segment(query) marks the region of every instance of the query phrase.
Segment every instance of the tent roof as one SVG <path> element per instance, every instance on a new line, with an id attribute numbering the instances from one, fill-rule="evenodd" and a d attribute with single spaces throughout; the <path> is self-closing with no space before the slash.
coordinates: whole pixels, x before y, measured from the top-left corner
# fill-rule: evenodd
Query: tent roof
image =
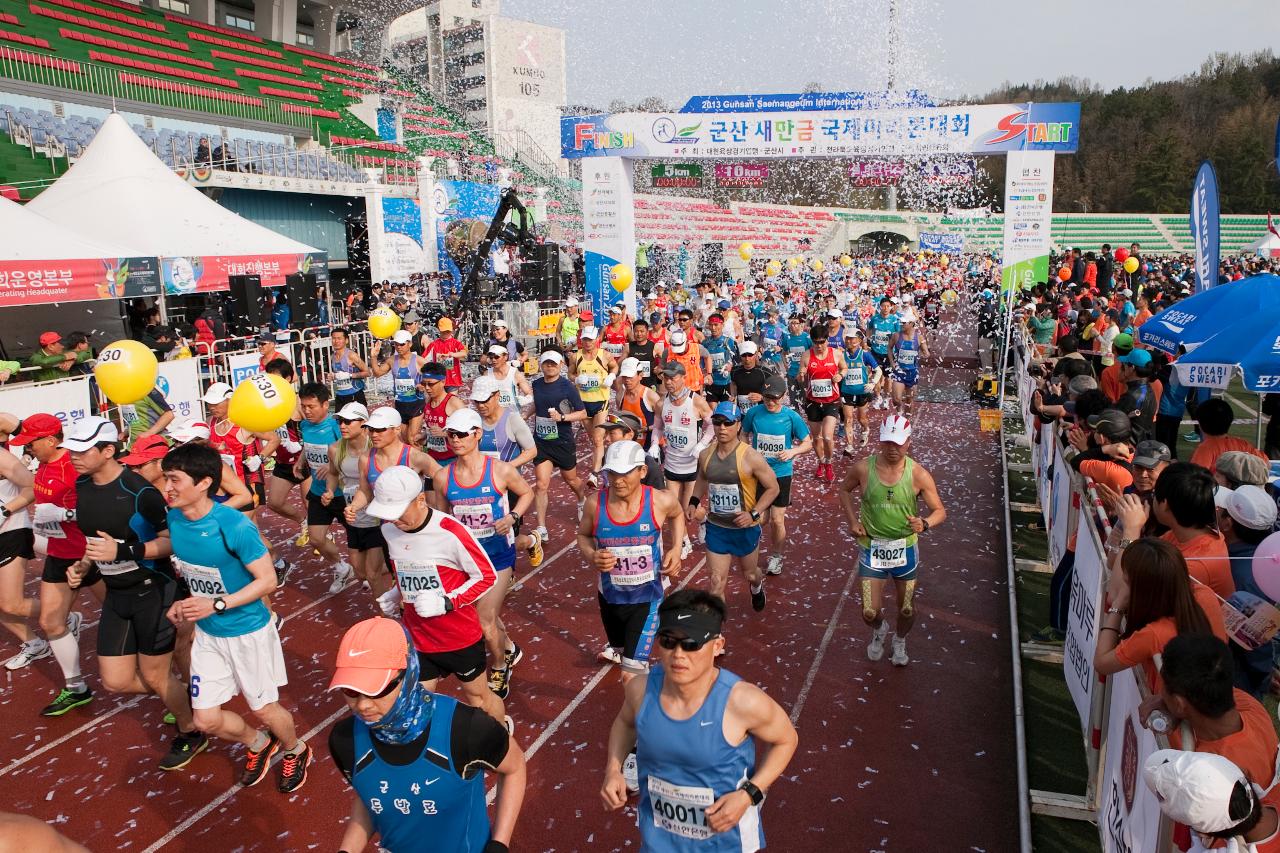
<path id="1" fill-rule="evenodd" d="M 0 262 L 37 262 L 51 260 L 94 259 L 133 255 L 128 251 L 122 251 L 121 247 L 109 248 L 84 239 L 70 229 L 50 221 L 25 207 L 0 196 L 0 233 L 6 237 L 0 243 Z"/>
<path id="2" fill-rule="evenodd" d="M 1273 233 L 1267 230 L 1258 238 L 1243 248 L 1244 251 L 1253 252 L 1263 249 L 1280 249 L 1280 238 Z"/>
<path id="3" fill-rule="evenodd" d="M 129 255 L 171 257 L 216 256 L 251 256 L 310 253 L 319 251 L 247 220 L 217 204 L 172 171 L 141 140 L 118 113 L 110 114 L 81 158 L 67 172 L 29 204 L 29 209 L 75 232 L 87 240 L 130 247 Z"/>

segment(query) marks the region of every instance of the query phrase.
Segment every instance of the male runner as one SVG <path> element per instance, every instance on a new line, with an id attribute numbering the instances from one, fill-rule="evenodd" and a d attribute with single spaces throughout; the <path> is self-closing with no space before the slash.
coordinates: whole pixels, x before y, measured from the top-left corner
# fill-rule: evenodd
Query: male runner
<path id="1" fill-rule="evenodd" d="M 884 588 L 890 577 L 894 580 L 899 603 L 891 663 L 904 667 L 911 661 L 906 650 L 906 636 L 914 622 L 914 599 L 918 566 L 918 536 L 943 522 L 947 516 L 931 474 L 908 455 L 912 430 L 910 422 L 898 415 L 890 415 L 881 426 L 879 452 L 855 463 L 842 481 L 839 494 L 848 522 L 860 548 L 858 571 L 861 582 L 864 621 L 872 630 L 872 638 L 867 648 L 867 657 L 874 662 L 882 659 L 888 623 L 882 615 Z M 921 501 L 929 514 L 920 516 Z M 855 508 L 854 493 L 858 494 L 860 506 Z"/>
<path id="2" fill-rule="evenodd" d="M 877 313 L 868 319 L 867 326 L 868 342 L 873 355 L 879 364 L 884 374 L 879 385 L 875 388 L 876 394 L 872 407 L 879 409 L 888 409 L 888 400 L 884 393 L 884 387 L 887 383 L 887 375 L 889 363 L 889 347 L 892 336 L 899 330 L 899 320 L 894 311 L 893 298 L 886 296 L 880 299 Z"/>
<path id="3" fill-rule="evenodd" d="M 620 386 L 614 386 L 615 400 L 612 411 L 616 413 L 624 412 L 632 414 L 641 424 L 640 434 L 635 440 L 643 445 L 647 442 L 648 433 L 654 421 L 660 401 L 660 395 L 656 390 L 642 383 L 642 378 L 637 360 L 633 356 L 623 360 L 619 368 L 619 376 L 622 381 Z M 604 426 L 603 422 L 597 428 Z"/>
<path id="4" fill-rule="evenodd" d="M 422 419 L 423 435 L 421 445 L 435 462 L 443 467 L 454 458 L 446 440 L 445 423 L 450 414 L 466 407 L 465 401 L 447 389 L 446 371 L 442 363 L 431 362 L 422 366 L 420 381 L 426 392 Z M 431 482 L 423 484 L 428 491 L 432 490 Z"/>
<path id="5" fill-rule="evenodd" d="M 798 313 L 793 313 L 788 320 L 788 331 L 779 339 L 785 361 L 791 404 L 799 413 L 804 414 L 804 386 L 800 378 L 800 370 L 813 343 L 804 327 L 803 317 Z"/>
<path id="6" fill-rule="evenodd" d="M 375 354 L 372 372 L 375 377 L 391 374 L 395 409 L 399 413 L 403 426 L 401 430 L 403 440 L 417 447 L 421 446 L 421 427 L 423 414 L 424 398 L 421 386 L 421 370 L 428 360 L 412 351 L 412 336 L 406 330 L 400 329 L 391 337 L 393 351 L 387 359 L 381 359 Z M 444 379 L 443 369 L 439 375 Z"/>
<path id="7" fill-rule="evenodd" d="M 909 308 L 900 316 L 900 330 L 893 335 L 890 345 L 890 367 L 891 394 L 894 411 L 909 419 L 912 415 L 915 390 L 919 376 L 919 360 L 929 356 L 927 343 L 923 334 L 918 328 L 914 311 Z"/>
<path id="8" fill-rule="evenodd" d="M 404 466 L 418 472 L 424 483 L 431 480 L 441 467 L 430 455 L 404 442 L 400 436 L 401 421 L 398 412 L 392 407 L 384 406 L 374 410 L 365 422 L 365 428 L 371 448 L 361 459 L 359 469 L 360 484 L 357 493 L 347 501 L 343 516 L 348 524 L 353 523 L 367 507 L 373 498 L 373 488 L 381 472 L 393 466 Z"/>
<path id="9" fill-rule="evenodd" d="M 650 339 L 650 325 L 641 317 L 632 324 L 632 337 L 627 346 L 627 357 L 635 360 L 637 374 L 642 385 L 657 390 L 661 382 L 659 374 L 662 365 L 664 345 L 659 341 Z"/>
<path id="10" fill-rule="evenodd" d="M 761 454 L 741 441 L 742 412 L 735 404 L 726 401 L 717 405 L 711 417 L 716 442 L 701 454 L 694 494 L 689 500 L 688 513 L 690 520 L 706 521 L 705 536 L 712 593 L 722 597 L 726 586 L 728 571 L 735 557 L 744 578 L 749 582 L 753 610 L 760 612 L 766 605 L 763 577 L 758 561 L 762 519 L 779 494 L 779 485 L 772 469 Z"/>
<path id="11" fill-rule="evenodd" d="M 801 365 L 797 379 L 805 386 L 805 415 L 814 436 L 817 459 L 815 477 L 833 483 L 835 479 L 833 464 L 836 425 L 841 415 L 841 395 L 838 385 L 847 365 L 843 350 L 832 349 L 828 344 L 826 324 L 817 323 L 810 329 L 809 336 L 813 344 Z"/>
<path id="12" fill-rule="evenodd" d="M 312 751 L 298 736 L 292 715 L 279 702 L 278 688 L 288 682 L 277 626 L 262 601 L 276 588 L 276 578 L 259 530 L 244 514 L 212 500 L 223 470 L 216 450 L 206 445 L 190 444 L 172 449 L 162 462 L 169 508 L 168 521 L 174 565 L 191 590 L 191 597 L 174 603 L 167 612 L 170 622 L 195 622 L 195 635 L 192 649 L 190 695 L 196 728 L 205 733 L 245 745 L 247 751 L 239 783 L 249 788 L 266 777 L 272 757 L 284 748 L 277 788 L 289 794 L 305 785 Z M 240 715 L 222 707 L 240 693 L 250 708 L 268 731 L 252 729 Z"/>
<path id="13" fill-rule="evenodd" d="M 746 411 L 742 425 L 742 432 L 753 448 L 763 456 L 777 479 L 780 492 L 768 509 L 769 527 L 773 543 L 773 549 L 766 568 L 766 574 L 777 575 L 782 574 L 786 541 L 786 509 L 790 505 L 794 458 L 813 449 L 813 440 L 807 424 L 793 409 L 783 405 L 783 398 L 787 392 L 787 381 L 780 376 L 770 376 L 765 382 L 762 394 L 764 405 L 757 405 Z"/>
<path id="14" fill-rule="evenodd" d="M 759 810 L 772 784 L 782 775 L 794 753 L 799 739 L 783 708 L 759 688 L 716 666 L 717 657 L 726 649 L 721 629 L 727 612 L 723 600 L 702 590 L 683 590 L 672 594 L 659 608 L 658 647 L 659 666 L 626 684 L 624 703 L 611 728 L 601 797 L 607 812 L 622 808 L 628 796 L 622 766 L 633 746 L 638 758 L 640 799 L 638 820 L 643 851 L 758 851 L 765 845 Z"/>
<path id="15" fill-rule="evenodd" d="M 873 354 L 863 347 L 863 332 L 853 327 L 845 337 L 846 367 L 840 379 L 840 389 L 845 428 L 845 455 L 853 457 L 854 453 L 854 441 L 860 435 L 860 447 L 865 447 L 869 441 L 868 404 L 871 400 L 871 390 L 876 387 L 880 379 L 881 369 Z"/>
<path id="16" fill-rule="evenodd" d="M 697 477 L 698 459 L 703 450 L 715 439 L 710 425 L 711 409 L 702 397 L 694 394 L 686 384 L 685 363 L 674 359 L 666 362 L 662 371 L 666 393 L 660 399 L 655 415 L 649 450 L 650 455 L 657 458 L 661 452 L 668 492 L 687 510 Z M 681 544 L 680 556 L 682 561 L 692 553 L 693 543 L 687 534 Z"/>
<path id="17" fill-rule="evenodd" d="M 21 669 L 52 654 L 48 642 L 33 631 L 27 621 L 40 612 L 39 599 L 24 596 L 27 562 L 34 557 L 34 536 L 29 515 L 25 508 L 35 500 L 32 473 L 19 458 L 7 449 L 0 448 L 0 622 L 20 643 L 19 652 L 5 662 L 5 668 L 10 671 Z"/>
<path id="18" fill-rule="evenodd" d="M 710 383 L 705 387 L 708 403 L 718 403 L 730 399 L 732 367 L 738 352 L 738 346 L 735 340 L 726 332 L 725 319 L 721 314 L 712 314 L 708 319 L 708 332 L 702 343 L 711 358 Z"/>
<path id="19" fill-rule="evenodd" d="M 266 484 L 266 505 L 268 509 L 289 520 L 299 527 L 299 533 L 294 544 L 303 548 L 310 540 L 305 513 L 289 498 L 293 488 L 307 482 L 305 472 L 301 477 L 295 469 L 302 450 L 298 428 L 301 415 L 296 409 L 289 420 L 275 431 L 280 441 L 273 455 L 274 462 L 270 478 Z M 276 358 L 267 364 L 265 372 L 279 376 L 287 382 L 293 383 L 295 374 L 291 363 L 282 358 Z M 279 579 L 283 586 L 284 578 Z"/>
<path id="20" fill-rule="evenodd" d="M 559 352 L 549 349 L 538 358 L 542 376 L 531 382 L 534 399 L 534 440 L 537 451 L 534 461 L 535 477 L 535 508 L 538 522 L 535 532 L 545 544 L 547 540 L 546 516 L 552 472 L 557 469 L 576 499 L 580 511 L 584 500 L 584 485 L 577 473 L 577 462 L 572 423 L 587 421 L 588 415 L 578 390 L 574 383 L 562 375 L 564 360 Z"/>
<path id="21" fill-rule="evenodd" d="M 511 670 L 523 657 L 522 649 L 509 637 L 501 617 L 501 610 L 507 593 L 513 583 L 512 571 L 515 564 L 517 540 L 523 519 L 533 504 L 533 491 L 516 468 L 503 461 L 486 456 L 479 448 L 484 430 L 481 416 L 472 409 L 462 409 L 450 415 L 446 427 L 450 447 L 455 455 L 454 460 L 434 475 L 435 491 L 443 497 L 442 508 L 469 529 L 492 563 L 495 574 L 494 587 L 476 603 L 491 664 L 488 681 L 490 689 L 504 700 L 509 695 Z"/>
<path id="22" fill-rule="evenodd" d="M 576 384 L 589 421 L 593 427 L 602 422 L 607 414 L 609 393 L 616 379 L 618 364 L 614 357 L 598 347 L 599 332 L 594 325 L 582 328 L 578 350 L 569 357 L 569 376 Z M 593 429 L 590 436 L 593 443 L 592 467 L 587 480 L 588 485 L 593 488 L 598 484 L 596 474 L 602 463 L 603 447 L 598 433 Z"/>
<path id="23" fill-rule="evenodd" d="M 732 369 L 730 379 L 730 397 L 743 411 L 763 401 L 762 393 L 766 378 L 772 374 L 760 364 L 759 348 L 755 342 L 747 340 L 740 345 L 740 363 Z"/>
<path id="24" fill-rule="evenodd" d="M 601 330 L 602 344 L 602 349 L 618 363 L 626 357 L 631 331 L 628 327 L 628 323 L 625 306 L 620 303 L 611 307 L 608 324 Z"/>
<path id="25" fill-rule="evenodd" d="M 332 353 L 330 363 L 330 379 L 333 384 L 335 404 L 339 409 L 352 402 L 366 405 L 364 379 L 372 375 L 370 368 L 360 356 L 349 348 L 349 331 L 343 327 L 337 327 L 331 333 Z"/>
<path id="26" fill-rule="evenodd" d="M 295 472 L 301 479 L 309 475 L 311 484 L 306 496 L 306 517 L 309 537 L 314 547 L 333 569 L 333 578 L 329 587 L 329 593 L 338 593 L 354 578 L 355 571 L 351 564 L 343 558 L 336 545 L 327 535 L 330 527 L 335 523 L 343 526 L 346 498 L 341 495 L 331 495 L 330 500 L 325 500 L 330 461 L 329 447 L 344 437 L 338 421 L 330 412 L 329 388 L 320 382 L 305 383 L 298 392 L 299 405 L 303 417 L 299 424 L 302 452 Z"/>
<path id="27" fill-rule="evenodd" d="M 451 318 L 441 317 L 437 322 L 438 337 L 429 343 L 422 352 L 423 362 L 431 361 L 438 362 L 443 366 L 445 374 L 445 389 L 454 394 L 463 387 L 461 367 L 468 354 L 467 346 L 455 337 L 455 324 Z"/>
<path id="28" fill-rule="evenodd" d="M 502 406 L 519 414 L 522 402 L 527 402 L 532 393 L 528 381 L 520 370 L 512 365 L 508 349 L 498 344 L 493 344 L 488 351 L 491 366 L 486 376 L 492 379 L 499 389 L 499 401 Z"/>

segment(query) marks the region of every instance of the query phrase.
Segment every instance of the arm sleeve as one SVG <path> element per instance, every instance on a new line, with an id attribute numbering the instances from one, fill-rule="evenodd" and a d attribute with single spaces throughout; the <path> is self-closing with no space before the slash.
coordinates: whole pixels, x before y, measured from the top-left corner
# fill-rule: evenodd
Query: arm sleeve
<path id="1" fill-rule="evenodd" d="M 509 749 L 510 742 L 506 728 L 481 709 L 459 704 L 454 711 L 451 735 L 451 750 L 455 766 L 460 768 L 463 778 L 471 779 L 484 768 L 496 769 L 505 758 Z"/>
<path id="2" fill-rule="evenodd" d="M 226 542 L 233 555 L 246 565 L 268 553 L 261 536 L 255 525 L 239 511 L 230 510 L 238 521 L 228 525 L 224 529 Z"/>
<path id="3" fill-rule="evenodd" d="M 528 425 L 523 418 L 515 417 L 511 417 L 508 421 L 507 429 L 510 436 L 522 450 L 526 450 L 534 446 L 534 441 L 532 433 Z"/>
<path id="4" fill-rule="evenodd" d="M 335 764 L 345 779 L 350 783 L 355 760 L 354 751 L 353 722 L 352 717 L 346 717 L 335 724 L 329 735 L 328 744 L 331 756 Z"/>
<path id="5" fill-rule="evenodd" d="M 164 412 L 172 411 L 172 407 L 167 402 L 162 392 L 157 388 L 153 388 L 148 396 L 151 402 L 158 407 L 159 411 Z"/>
<path id="6" fill-rule="evenodd" d="M 475 538 L 471 531 L 451 516 L 441 513 L 441 526 L 444 531 L 452 535 L 455 555 L 459 566 L 467 575 L 467 580 L 460 586 L 447 594 L 456 609 L 473 603 L 492 588 L 496 580 L 496 574 L 491 560 Z"/>
<path id="7" fill-rule="evenodd" d="M 167 530 L 168 526 L 167 517 L 167 506 L 162 495 L 156 488 L 149 486 L 139 495 L 139 513 L 148 524 L 157 532 Z"/>

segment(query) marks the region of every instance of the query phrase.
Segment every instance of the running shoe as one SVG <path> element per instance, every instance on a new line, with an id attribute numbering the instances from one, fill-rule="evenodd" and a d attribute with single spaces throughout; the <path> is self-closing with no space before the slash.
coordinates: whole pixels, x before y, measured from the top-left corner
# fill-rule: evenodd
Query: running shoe
<path id="1" fill-rule="evenodd" d="M 597 662 L 620 665 L 622 660 L 620 652 L 615 647 L 607 646 L 597 654 Z"/>
<path id="2" fill-rule="evenodd" d="M 277 589 L 283 588 L 286 584 L 293 567 L 292 563 L 281 558 L 275 561 L 274 566 L 277 583 Z"/>
<path id="3" fill-rule="evenodd" d="M 513 648 L 505 650 L 504 657 L 504 664 L 508 669 L 512 668 L 522 661 L 523 657 L 523 651 L 518 645 L 513 642 Z"/>
<path id="4" fill-rule="evenodd" d="M 688 558 L 692 553 L 694 549 L 693 544 L 689 537 L 685 536 L 682 543 L 681 548 L 680 558 L 682 561 Z"/>
<path id="5" fill-rule="evenodd" d="M 506 699 L 510 691 L 510 669 L 494 669 L 489 672 L 488 681 L 489 689 L 501 699 Z"/>
<path id="6" fill-rule="evenodd" d="M 307 768 L 312 759 L 312 752 L 309 746 L 304 743 L 299 751 L 293 754 L 285 753 L 280 763 L 280 777 L 278 783 L 278 790 L 283 793 L 291 793 L 296 791 L 304 785 L 307 779 Z"/>
<path id="7" fill-rule="evenodd" d="M 862 433 L 860 443 L 860 447 L 864 448 L 868 446 L 870 432 L 867 430 Z"/>
<path id="8" fill-rule="evenodd" d="M 814 469 L 813 478 L 820 481 L 824 479 L 824 463 L 818 461 Z"/>
<path id="9" fill-rule="evenodd" d="M 544 554 L 540 535 L 534 535 L 529 537 L 532 543 L 528 549 L 530 566 L 533 568 L 539 567 L 544 561 Z"/>
<path id="10" fill-rule="evenodd" d="M 83 623 L 83 615 L 77 611 L 69 611 L 66 621 L 66 625 L 69 632 L 79 641 Z"/>
<path id="11" fill-rule="evenodd" d="M 1200 443 L 1202 439 L 1199 433 L 1195 431 L 1182 436 L 1183 439 L 1189 443 L 1194 443 L 1192 444 Z"/>
<path id="12" fill-rule="evenodd" d="M 783 564 L 784 560 L 782 554 L 772 554 L 769 558 L 765 574 L 774 576 L 781 575 L 783 570 Z"/>
<path id="13" fill-rule="evenodd" d="M 197 755 L 209 746 L 209 739 L 206 734 L 197 730 L 186 734 L 179 732 L 175 737 L 167 755 L 162 758 L 158 766 L 162 770 L 168 771 L 182 769 Z"/>
<path id="14" fill-rule="evenodd" d="M 624 760 L 621 769 L 628 791 L 632 793 L 638 792 L 639 788 L 638 771 L 638 763 L 635 750 L 633 749 Z"/>
<path id="15" fill-rule="evenodd" d="M 299 547 L 303 547 L 309 544 L 310 540 L 309 527 L 305 519 L 300 522 L 300 532 L 294 541 L 295 546 Z"/>
<path id="16" fill-rule="evenodd" d="M 1062 644 L 1065 640 L 1065 633 L 1051 626 L 1047 626 L 1035 632 L 1030 637 L 1032 642 L 1047 644 Z"/>
<path id="17" fill-rule="evenodd" d="M 846 444 L 843 450 L 844 455 L 848 457 L 853 457 L 855 452 L 855 447 L 851 444 Z"/>
<path id="18" fill-rule="evenodd" d="M 177 722 L 176 717 L 172 712 L 167 711 L 162 718 L 162 722 L 167 725 L 176 725 Z"/>
<path id="19" fill-rule="evenodd" d="M 758 589 L 751 590 L 751 602 L 753 610 L 757 612 L 763 611 L 766 606 L 766 597 L 763 583 L 761 583 Z"/>
<path id="20" fill-rule="evenodd" d="M 508 732 L 509 736 L 514 736 L 514 727 L 515 729 L 513 718 L 508 715 L 504 715 L 504 726 Z"/>
<path id="21" fill-rule="evenodd" d="M 53 702 L 42 709 L 41 715 L 48 717 L 58 717 L 78 707 L 84 706 L 92 700 L 93 696 L 91 689 L 86 686 L 78 692 L 65 687 L 58 693 Z"/>
<path id="22" fill-rule="evenodd" d="M 871 640 L 868 644 L 866 652 L 868 659 L 874 662 L 882 659 L 884 651 L 884 643 L 888 630 L 888 624 L 883 622 L 878 629 L 874 629 Z"/>
<path id="23" fill-rule="evenodd" d="M 836 477 L 834 471 L 833 463 L 829 462 L 826 464 L 825 477 L 827 484 L 834 484 Z"/>
<path id="24" fill-rule="evenodd" d="M 544 545 L 549 541 L 549 537 L 547 529 L 545 526 L 538 526 L 534 532 Z"/>
<path id="25" fill-rule="evenodd" d="M 6 661 L 4 665 L 6 670 L 15 671 L 26 667 L 35 661 L 51 656 L 52 651 L 47 641 L 39 636 L 22 644 L 19 653 Z"/>
<path id="26" fill-rule="evenodd" d="M 334 577 L 329 587 L 329 593 L 337 593 L 343 590 L 348 583 L 354 578 L 354 568 L 344 560 L 336 564 L 334 570 Z"/>
<path id="27" fill-rule="evenodd" d="M 245 787 L 251 787 L 259 783 L 265 776 L 269 770 L 271 758 L 280 750 L 280 740 L 273 734 L 269 734 L 269 739 L 267 745 L 258 751 L 247 749 L 244 766 L 241 774 L 240 783 Z"/>
<path id="28" fill-rule="evenodd" d="M 906 642 L 905 638 L 895 636 L 892 641 L 892 653 L 891 662 L 893 666 L 904 667 L 908 665 L 910 661 L 906 648 Z"/>

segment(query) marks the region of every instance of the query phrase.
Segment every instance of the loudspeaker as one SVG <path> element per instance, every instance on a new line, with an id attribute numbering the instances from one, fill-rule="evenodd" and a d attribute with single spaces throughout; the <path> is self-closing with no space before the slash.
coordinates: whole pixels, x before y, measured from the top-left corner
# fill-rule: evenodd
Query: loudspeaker
<path id="1" fill-rule="evenodd" d="M 559 247 L 556 243 L 547 242 L 537 246 L 532 260 L 523 263 L 521 268 L 523 291 L 541 301 L 559 301 L 561 293 L 561 284 L 559 264 Z"/>
<path id="2" fill-rule="evenodd" d="M 265 307 L 265 295 L 261 287 L 261 278 L 256 275 L 228 276 L 229 288 L 229 309 L 231 334 L 243 336 L 252 335 L 258 333 L 267 315 Z"/>
<path id="3" fill-rule="evenodd" d="M 290 324 L 297 329 L 318 324 L 317 277 L 313 272 L 305 274 L 293 274 L 286 277 L 286 286 L 287 300 L 290 313 Z"/>

